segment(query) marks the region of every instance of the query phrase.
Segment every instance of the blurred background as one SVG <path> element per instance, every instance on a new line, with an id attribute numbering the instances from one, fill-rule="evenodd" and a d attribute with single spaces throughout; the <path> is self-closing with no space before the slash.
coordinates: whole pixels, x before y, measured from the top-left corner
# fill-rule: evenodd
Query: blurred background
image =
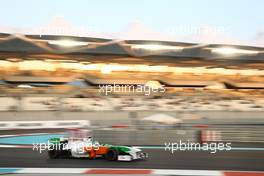
<path id="1" fill-rule="evenodd" d="M 101 130 L 105 128 L 120 128 L 129 134 L 131 130 L 139 130 L 141 135 L 146 130 L 185 130 L 171 134 L 161 133 L 159 141 L 156 134 L 147 138 L 144 134 L 133 141 L 127 136 L 122 139 L 114 133 L 109 142 L 116 142 L 112 137 L 117 136 L 121 143 L 131 142 L 137 145 L 160 145 L 172 137 L 178 139 L 187 140 L 198 140 L 197 135 L 202 129 L 216 131 L 218 135 L 216 139 L 209 140 L 221 140 L 227 142 L 242 142 L 263 143 L 263 129 L 264 91 L 262 63 L 263 49 L 259 47 L 209 44 L 205 45 L 188 43 L 153 41 L 137 41 L 133 40 L 121 41 L 80 37 L 19 35 L 1 34 L 1 59 L 0 63 L 1 73 L 1 98 L 0 113 L 2 121 L 33 121 L 56 120 L 87 120 L 91 123 L 91 127 Z M 2 128 L 9 128 L 3 124 Z"/>

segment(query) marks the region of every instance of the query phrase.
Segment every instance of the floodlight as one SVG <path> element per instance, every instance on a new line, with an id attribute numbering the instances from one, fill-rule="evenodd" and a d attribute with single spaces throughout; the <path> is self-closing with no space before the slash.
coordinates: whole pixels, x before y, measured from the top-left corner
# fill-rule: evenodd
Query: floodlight
<path id="1" fill-rule="evenodd" d="M 225 55 L 241 54 L 257 54 L 260 52 L 258 51 L 252 50 L 248 50 L 240 49 L 229 47 L 223 47 L 221 48 L 213 48 L 212 47 L 211 52 Z"/>
<path id="2" fill-rule="evenodd" d="M 88 45 L 88 42 L 73 41 L 71 40 L 51 40 L 47 42 L 49 43 L 49 44 L 62 46 L 63 47 L 70 47 L 83 46 Z"/>

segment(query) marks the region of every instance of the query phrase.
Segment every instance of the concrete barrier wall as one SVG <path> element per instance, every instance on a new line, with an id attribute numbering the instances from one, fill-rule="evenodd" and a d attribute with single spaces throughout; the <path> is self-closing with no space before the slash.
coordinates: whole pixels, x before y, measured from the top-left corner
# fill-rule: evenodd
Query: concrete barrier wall
<path id="1" fill-rule="evenodd" d="M 245 131 L 241 132 L 241 130 L 228 131 L 224 130 L 220 131 L 210 131 L 212 136 L 207 136 L 207 141 L 205 138 L 201 140 L 200 132 L 199 129 L 172 130 L 113 130 L 107 129 L 109 130 L 94 130 L 93 133 L 94 138 L 104 144 L 105 143 L 120 145 L 158 145 L 165 146 L 165 143 L 172 143 L 189 142 L 193 142 L 200 143 L 201 141 L 206 142 L 220 142 L 243 143 L 256 143 L 263 144 L 264 142 L 263 138 L 264 130 L 260 131 Z M 218 136 L 214 136 L 212 132 L 216 132 Z M 203 130 L 206 131 L 208 130 Z"/>
<path id="2" fill-rule="evenodd" d="M 172 142 L 187 141 L 193 142 L 196 141 L 197 143 L 197 131 L 195 130 L 112 130 L 108 129 L 110 130 L 94 130 L 93 133 L 94 138 L 102 143 L 107 143 L 119 145 L 163 145 L 166 143 Z"/>
<path id="3" fill-rule="evenodd" d="M 177 118 L 181 118 L 181 117 L 184 112 L 175 111 L 175 112 L 146 111 L 134 112 L 117 111 L 89 112 L 71 112 L 49 111 L 25 111 L 23 112 L 0 112 L 0 121 L 23 121 L 46 120 L 91 120 L 91 124 L 106 125 L 110 125 L 123 123 L 130 124 L 137 123 L 137 121 L 144 117 L 158 113 L 164 113 L 173 116 Z M 224 122 L 228 124 L 245 123 L 264 123 L 264 112 L 249 112 L 227 111 L 197 111 L 192 113 L 200 115 L 201 117 L 205 117 L 204 119 L 192 120 L 184 121 L 190 123 L 196 122 L 197 123 L 222 123 Z"/>
<path id="4" fill-rule="evenodd" d="M 59 128 L 63 129 L 68 128 L 89 128 L 90 126 L 90 121 L 86 120 L 64 120 L 62 121 L 0 121 L 0 130 L 9 130 L 28 129 L 41 129 L 54 128 L 59 129 Z"/>

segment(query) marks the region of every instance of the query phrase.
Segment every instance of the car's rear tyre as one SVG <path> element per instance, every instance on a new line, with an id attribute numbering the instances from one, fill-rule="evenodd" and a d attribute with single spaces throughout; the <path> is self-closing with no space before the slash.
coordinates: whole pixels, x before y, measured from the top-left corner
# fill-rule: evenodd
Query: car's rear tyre
<path id="1" fill-rule="evenodd" d="M 48 151 L 48 155 L 50 159 L 54 159 L 59 158 L 60 154 L 60 152 L 59 151 L 54 149 L 55 150 L 50 150 Z"/>
<path id="2" fill-rule="evenodd" d="M 106 153 L 105 158 L 109 161 L 116 161 L 118 158 L 119 153 L 117 149 L 111 148 L 113 149 L 108 149 L 110 150 Z"/>

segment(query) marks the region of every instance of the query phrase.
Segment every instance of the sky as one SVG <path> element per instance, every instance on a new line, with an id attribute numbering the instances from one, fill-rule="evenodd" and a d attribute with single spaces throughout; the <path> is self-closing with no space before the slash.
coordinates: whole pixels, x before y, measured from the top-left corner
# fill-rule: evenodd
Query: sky
<path id="1" fill-rule="evenodd" d="M 143 24 L 156 31 L 172 35 L 187 35 L 198 32 L 201 26 L 210 26 L 211 29 L 222 32 L 229 36 L 243 40 L 249 40 L 255 38 L 259 32 L 264 32 L 264 0 L 1 0 L 0 11 L 0 26 L 9 27 L 27 28 L 46 25 L 56 16 L 62 17 L 73 25 L 86 28 L 105 33 L 119 32 L 127 28 L 131 22 L 138 21 Z"/>

